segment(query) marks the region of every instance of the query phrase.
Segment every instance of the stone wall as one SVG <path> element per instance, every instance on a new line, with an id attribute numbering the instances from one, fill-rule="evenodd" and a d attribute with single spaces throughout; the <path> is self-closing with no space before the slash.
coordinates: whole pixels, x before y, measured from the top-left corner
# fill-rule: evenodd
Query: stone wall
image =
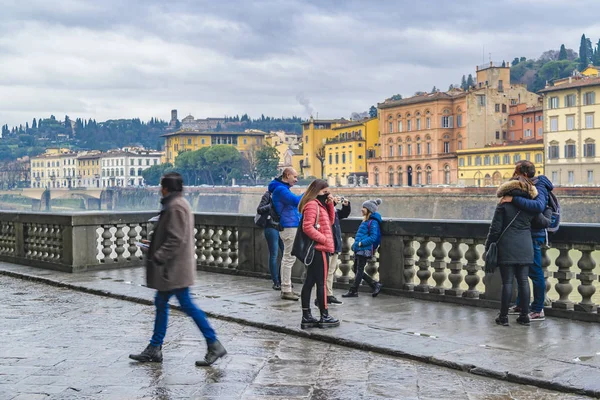
<path id="1" fill-rule="evenodd" d="M 332 188 L 332 193 L 349 198 L 353 205 L 352 216 L 360 216 L 360 206 L 365 200 L 379 197 L 384 201 L 379 210 L 385 218 L 453 219 L 476 220 L 491 220 L 496 203 L 495 188 Z M 260 187 L 203 187 L 186 189 L 186 194 L 195 212 L 249 214 L 253 214 L 265 189 Z M 596 223 L 600 220 L 600 188 L 557 188 L 555 191 L 561 202 L 563 222 Z M 157 188 L 151 189 L 123 189 L 117 191 L 115 201 L 116 210 L 158 210 L 160 197 Z M 294 188 L 300 194 L 306 188 Z"/>

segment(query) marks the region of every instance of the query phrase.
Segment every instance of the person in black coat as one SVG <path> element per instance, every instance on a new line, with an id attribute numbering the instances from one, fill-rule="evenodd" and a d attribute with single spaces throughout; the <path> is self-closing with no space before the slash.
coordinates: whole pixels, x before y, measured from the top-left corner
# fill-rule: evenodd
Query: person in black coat
<path id="1" fill-rule="evenodd" d="M 529 325 L 529 307 L 530 291 L 528 279 L 528 270 L 533 261 L 533 250 L 531 238 L 531 224 L 537 215 L 519 209 L 511 203 L 500 203 L 496 207 L 485 245 L 486 253 L 493 242 L 497 242 L 498 266 L 501 274 L 502 282 L 501 308 L 496 323 L 500 325 L 508 326 L 508 312 L 512 294 L 512 284 L 515 277 L 519 286 L 521 312 L 516 322 L 523 325 Z M 502 184 L 497 191 L 497 197 L 507 196 L 533 198 L 537 197 L 537 190 L 531 181 L 524 177 L 516 177 Z"/>
<path id="2" fill-rule="evenodd" d="M 339 255 L 342 251 L 342 235 L 340 221 L 342 219 L 348 218 L 351 212 L 351 206 L 349 201 L 345 198 L 335 197 L 334 204 L 336 205 L 340 203 L 342 204 L 342 209 L 336 209 L 335 223 L 332 228 L 334 236 L 335 250 L 331 256 L 326 284 L 327 294 L 327 300 L 328 304 L 342 305 L 340 304 L 344 304 L 333 295 L 333 282 L 336 271 L 338 267 L 338 259 Z"/>

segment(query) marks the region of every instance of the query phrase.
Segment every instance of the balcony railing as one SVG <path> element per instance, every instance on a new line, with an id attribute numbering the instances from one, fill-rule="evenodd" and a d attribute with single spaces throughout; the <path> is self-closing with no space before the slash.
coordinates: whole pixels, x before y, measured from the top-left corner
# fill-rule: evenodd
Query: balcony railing
<path id="1" fill-rule="evenodd" d="M 424 299 L 496 308 L 500 293 L 499 273 L 486 276 L 483 271 L 483 246 L 489 227 L 488 221 L 430 220 L 394 219 L 382 223 L 382 242 L 378 253 L 370 260 L 366 269 L 382 281 L 388 293 Z M 62 214 L 0 212 L 0 261 L 70 272 L 123 267 L 143 266 L 143 255 L 134 242 L 151 237 L 153 226 L 148 220 L 157 213 L 88 213 L 68 215 Z M 598 307 L 600 300 L 597 264 L 600 260 L 600 245 L 595 238 L 600 237 L 600 224 L 563 224 L 558 232 L 550 237 L 551 247 L 543 250 L 542 264 L 547 284 L 547 314 L 561 317 L 600 322 Z M 215 272 L 264 277 L 268 277 L 268 249 L 261 229 L 255 226 L 252 216 L 223 214 L 195 214 L 196 255 L 198 268 Z M 346 286 L 354 277 L 352 270 L 354 256 L 350 248 L 360 221 L 354 218 L 342 221 L 343 245 L 336 285 Z M 294 278 L 299 281 L 305 268 L 298 262 L 293 271 Z"/>

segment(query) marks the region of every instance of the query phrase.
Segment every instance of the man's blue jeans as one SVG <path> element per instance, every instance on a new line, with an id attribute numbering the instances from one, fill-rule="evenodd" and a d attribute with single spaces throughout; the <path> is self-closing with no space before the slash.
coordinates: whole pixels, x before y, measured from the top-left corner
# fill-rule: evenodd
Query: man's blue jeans
<path id="1" fill-rule="evenodd" d="M 543 310 L 546 290 L 546 285 L 542 265 L 542 247 L 545 243 L 545 238 L 533 238 L 534 261 L 529 270 L 529 278 L 531 279 L 533 288 L 533 295 L 534 299 L 530 307 L 531 312 L 539 313 Z M 520 293 L 519 292 L 515 303 L 520 305 L 519 300 Z"/>
<path id="2" fill-rule="evenodd" d="M 183 288 L 170 291 L 157 291 L 155 298 L 156 315 L 153 335 L 150 344 L 154 346 L 162 346 L 167 329 L 169 309 L 169 300 L 173 295 L 177 298 L 183 311 L 192 318 L 206 339 L 207 344 L 213 343 L 217 340 L 215 332 L 209 323 L 204 312 L 193 303 L 191 298 L 189 288 Z"/>
<path id="3" fill-rule="evenodd" d="M 280 238 L 280 234 L 278 230 L 273 228 L 268 227 L 264 229 L 264 235 L 268 245 L 269 253 L 269 268 L 270 274 L 274 284 L 279 285 L 281 283 L 279 270 L 280 270 L 278 263 L 279 257 L 279 252 L 283 253 L 284 248 L 284 244 L 282 239 Z"/>

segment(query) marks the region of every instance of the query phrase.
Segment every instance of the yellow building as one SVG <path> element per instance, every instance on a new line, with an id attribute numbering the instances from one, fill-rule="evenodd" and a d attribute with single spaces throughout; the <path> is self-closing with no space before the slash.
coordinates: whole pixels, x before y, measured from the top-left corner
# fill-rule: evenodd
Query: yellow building
<path id="1" fill-rule="evenodd" d="M 514 144 L 496 145 L 477 149 L 457 150 L 458 164 L 458 186 L 475 186 L 479 187 L 488 186 L 497 186 L 512 177 L 515 167 L 515 163 L 521 160 L 527 160 L 535 163 L 537 175 L 544 174 L 544 145 L 541 139 L 534 142 Z"/>
<path id="2" fill-rule="evenodd" d="M 325 173 L 330 185 L 343 186 L 350 184 L 354 184 L 365 182 L 368 176 L 367 163 L 370 158 L 374 158 L 379 156 L 380 149 L 379 142 L 379 119 L 375 117 L 358 122 L 354 122 L 332 128 L 332 130 L 335 136 L 326 140 L 324 151 L 325 158 L 324 163 Z"/>
<path id="3" fill-rule="evenodd" d="M 549 177 L 555 185 L 596 185 L 600 183 L 600 159 L 595 148 L 596 142 L 600 142 L 600 124 L 595 122 L 600 116 L 600 77 L 583 77 L 571 77 L 565 82 L 544 88 L 540 92 L 544 97 L 544 138 L 546 149 L 546 170 Z"/>
<path id="4" fill-rule="evenodd" d="M 101 173 L 100 160 L 103 154 L 99 151 L 93 151 L 95 152 L 80 153 L 77 157 L 78 174 L 77 177 L 77 186 L 81 187 L 98 188 L 100 187 L 100 181 Z"/>
<path id="5" fill-rule="evenodd" d="M 301 161 L 301 167 L 298 171 L 300 175 L 305 177 L 314 176 L 319 178 L 323 178 L 325 174 L 325 161 L 322 156 L 323 164 L 316 155 L 324 156 L 324 149 L 327 139 L 332 139 L 339 134 L 332 129 L 341 126 L 351 122 L 345 119 L 329 120 L 315 120 L 311 117 L 307 122 L 302 123 L 303 130 L 302 141 L 302 145 L 304 158 Z"/>
<path id="6" fill-rule="evenodd" d="M 260 131 L 232 132 L 204 132 L 189 130 L 180 130 L 175 132 L 162 135 L 165 139 L 165 158 L 166 162 L 173 164 L 179 153 L 185 151 L 193 151 L 213 145 L 222 144 L 231 145 L 235 147 L 242 153 L 249 150 L 252 146 L 264 146 L 267 133 Z"/>
<path id="7" fill-rule="evenodd" d="M 581 72 L 582 75 L 590 77 L 598 77 L 599 75 L 599 68 L 600 68 L 590 64 L 585 70 Z"/>

